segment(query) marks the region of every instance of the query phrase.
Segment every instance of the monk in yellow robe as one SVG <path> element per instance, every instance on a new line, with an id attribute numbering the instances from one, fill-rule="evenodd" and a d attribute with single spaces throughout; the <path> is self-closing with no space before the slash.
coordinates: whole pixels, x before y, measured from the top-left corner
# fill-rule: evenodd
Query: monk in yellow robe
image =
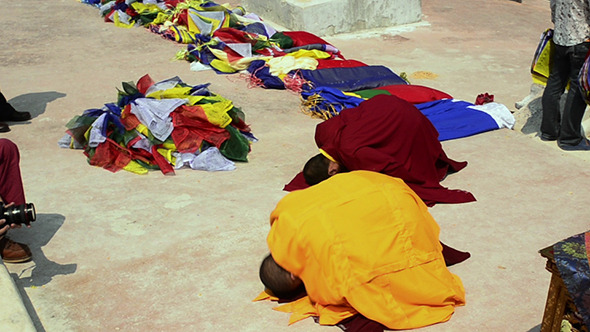
<path id="1" fill-rule="evenodd" d="M 267 240 L 271 253 L 260 266 L 260 277 L 267 290 L 280 298 L 289 298 L 303 284 L 308 295 L 277 310 L 292 312 L 291 322 L 311 316 L 317 316 L 321 325 L 334 325 L 358 313 L 391 329 L 408 329 L 421 327 L 449 320 L 456 306 L 465 304 L 465 293 L 461 280 L 446 268 L 439 239 L 439 227 L 420 198 L 400 179 L 369 171 L 355 171 L 336 175 L 314 186 L 287 194 L 278 204 L 270 216 L 271 228 Z"/>

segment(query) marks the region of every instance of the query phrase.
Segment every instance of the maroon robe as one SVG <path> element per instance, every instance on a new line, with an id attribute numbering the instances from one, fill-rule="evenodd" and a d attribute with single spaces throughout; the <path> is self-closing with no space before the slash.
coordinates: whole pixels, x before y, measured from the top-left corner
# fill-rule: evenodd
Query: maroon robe
<path id="1" fill-rule="evenodd" d="M 340 114 L 317 125 L 315 139 L 318 147 L 323 150 L 348 170 L 368 170 L 378 172 L 403 179 L 429 207 L 437 203 L 459 203 L 475 201 L 475 197 L 471 193 L 461 190 L 452 190 L 442 186 L 440 182 L 448 173 L 457 172 L 466 166 L 468 162 L 457 162 L 447 157 L 438 139 L 438 132 L 429 120 L 412 104 L 392 95 L 378 95 L 353 108 L 342 110 Z M 284 189 L 289 191 L 307 186 L 301 182 L 302 176 L 298 175 Z"/>
<path id="2" fill-rule="evenodd" d="M 5 204 L 8 204 L 13 202 L 17 205 L 25 204 L 25 195 L 19 166 L 20 156 L 17 145 L 8 139 L 2 138 L 0 140 L 0 197 Z"/>

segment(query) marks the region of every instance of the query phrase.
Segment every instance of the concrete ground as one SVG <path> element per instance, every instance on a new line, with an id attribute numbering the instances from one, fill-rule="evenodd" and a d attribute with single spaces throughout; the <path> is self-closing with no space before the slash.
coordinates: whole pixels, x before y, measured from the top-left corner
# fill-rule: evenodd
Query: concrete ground
<path id="1" fill-rule="evenodd" d="M 271 310 L 276 304 L 250 302 L 262 289 L 257 273 L 259 263 L 267 251 L 268 215 L 284 193 L 281 189 L 316 150 L 312 135 L 318 121 L 300 113 L 300 98 L 291 92 L 250 88 L 240 75 L 221 76 L 211 72 L 190 72 L 188 63 L 170 60 L 183 46 L 165 40 L 141 28 L 123 29 L 103 22 L 96 9 L 71 0 L 0 1 L 0 10 L 5 28 L 0 39 L 0 83 L 4 94 L 17 109 L 30 111 L 35 117 L 28 123 L 11 124 L 12 131 L 1 135 L 16 142 L 21 150 L 21 165 L 28 201 L 36 204 L 39 218 L 30 229 L 13 230 L 12 238 L 30 244 L 35 258 L 30 263 L 7 266 L 37 331 L 339 331 L 336 327 L 321 327 L 309 319 L 287 327 L 288 315 Z M 449 322 L 421 329 L 425 331 L 539 331 L 550 275 L 537 251 L 571 235 L 588 230 L 586 200 L 590 193 L 590 153 L 562 151 L 552 142 L 541 142 L 530 125 L 527 132 L 505 129 L 442 143 L 451 158 L 468 161 L 470 166 L 442 182 L 448 187 L 470 190 L 479 199 L 475 203 L 436 206 L 430 210 L 441 226 L 441 240 L 454 247 L 471 252 L 473 258 L 450 269 L 462 278 L 467 292 L 467 305 L 458 309 Z M 241 108 L 259 141 L 253 145 L 248 163 L 238 163 L 236 171 L 211 173 L 184 169 L 169 177 L 155 171 L 143 176 L 125 172 L 113 173 L 88 165 L 82 151 L 57 148 L 68 121 L 82 111 L 114 101 L 122 81 L 135 81 L 147 72 L 157 81 L 178 75 L 189 85 L 210 82 L 212 91 L 230 99 Z M 531 86 L 530 64 L 540 33 L 551 25 L 548 0 L 525 0 L 521 3 L 504 0 L 423 0 L 424 22 L 406 27 L 326 38 L 348 58 L 388 67 L 397 73 L 406 72 L 413 83 L 438 88 L 460 99 L 474 101 L 478 94 L 487 92 L 510 108 L 528 94 Z"/>

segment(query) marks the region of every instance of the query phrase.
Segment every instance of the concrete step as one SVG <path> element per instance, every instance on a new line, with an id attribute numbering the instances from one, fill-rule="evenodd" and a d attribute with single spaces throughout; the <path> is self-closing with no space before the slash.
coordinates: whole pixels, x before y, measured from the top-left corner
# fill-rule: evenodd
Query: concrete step
<path id="1" fill-rule="evenodd" d="M 422 17 L 421 0 L 244 0 L 243 5 L 246 10 L 291 30 L 303 30 L 321 36 L 329 36 L 337 34 L 356 32 L 369 29 L 383 28 L 419 22 Z"/>

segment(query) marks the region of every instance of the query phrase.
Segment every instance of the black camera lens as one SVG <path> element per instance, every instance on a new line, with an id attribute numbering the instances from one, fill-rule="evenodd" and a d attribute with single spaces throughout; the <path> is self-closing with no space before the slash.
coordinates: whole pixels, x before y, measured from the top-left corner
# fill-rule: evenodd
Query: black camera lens
<path id="1" fill-rule="evenodd" d="M 36 213 L 35 208 L 33 203 L 26 203 L 26 204 L 7 207 L 4 205 L 1 209 L 1 215 L 0 219 L 5 219 L 7 224 L 29 224 L 36 220 Z"/>

